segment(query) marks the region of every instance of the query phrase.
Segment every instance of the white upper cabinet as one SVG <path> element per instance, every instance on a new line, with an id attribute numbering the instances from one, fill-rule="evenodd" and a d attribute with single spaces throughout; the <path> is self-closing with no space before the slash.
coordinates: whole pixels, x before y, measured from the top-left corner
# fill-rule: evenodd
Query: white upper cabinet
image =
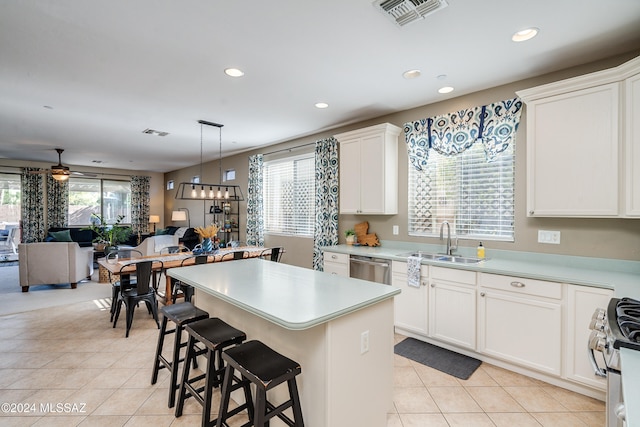
<path id="1" fill-rule="evenodd" d="M 624 81 L 626 102 L 625 107 L 625 155 L 626 163 L 625 167 L 626 173 L 626 196 L 625 213 L 627 216 L 640 217 L 640 72 Z"/>
<path id="2" fill-rule="evenodd" d="M 398 208 L 397 196 L 398 186 L 398 137 L 401 131 L 399 127 L 386 123 L 366 128 L 335 135 L 340 144 L 340 214 L 397 214 Z"/>
<path id="3" fill-rule="evenodd" d="M 527 106 L 527 216 L 554 217 L 611 217 L 640 216 L 640 189 L 634 182 L 639 181 L 637 169 L 640 164 L 640 150 L 636 149 L 640 126 L 638 117 L 640 57 L 614 68 L 517 92 Z"/>

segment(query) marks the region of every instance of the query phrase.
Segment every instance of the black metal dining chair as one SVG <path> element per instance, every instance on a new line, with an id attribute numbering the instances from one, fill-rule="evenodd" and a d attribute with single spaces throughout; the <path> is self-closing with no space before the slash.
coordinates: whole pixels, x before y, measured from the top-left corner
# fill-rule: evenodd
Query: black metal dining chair
<path id="1" fill-rule="evenodd" d="M 190 252 L 188 248 L 184 246 L 168 246 L 163 248 L 159 251 L 160 256 L 161 255 L 174 254 L 186 252 Z"/>
<path id="2" fill-rule="evenodd" d="M 172 296 L 171 294 L 172 302 L 175 304 L 178 298 L 182 296 L 184 297 L 185 302 L 191 302 L 194 292 L 193 287 L 174 278 L 171 278 L 171 282 Z M 193 259 L 195 265 L 202 264 L 206 264 L 208 261 L 208 255 L 196 255 L 184 259 L 181 263 L 181 267 L 188 263 Z M 215 257 L 212 258 L 215 260 Z"/>
<path id="3" fill-rule="evenodd" d="M 121 285 L 123 284 L 127 287 L 135 286 L 136 282 L 136 274 L 119 274 L 119 280 L 112 280 L 111 272 L 109 275 L 109 280 L 112 285 L 112 296 L 110 314 L 110 321 L 113 322 L 115 313 L 115 309 L 119 293 L 120 293 Z M 114 264 L 120 261 L 130 259 L 137 259 L 143 256 L 142 252 L 134 249 L 111 249 L 106 255 L 106 262 Z"/>
<path id="4" fill-rule="evenodd" d="M 281 259 L 284 252 L 284 248 L 282 247 L 275 247 L 267 249 L 266 249 L 261 252 L 260 257 L 261 258 L 269 260 L 275 262 L 280 262 Z"/>
<path id="5" fill-rule="evenodd" d="M 116 327 L 122 305 L 125 304 L 126 316 L 126 337 L 128 337 L 133 321 L 134 311 L 139 302 L 144 302 L 149 312 L 153 317 L 159 329 L 160 327 L 158 316 L 158 307 L 155 289 L 158 286 L 152 284 L 152 280 L 153 276 L 152 272 L 154 263 L 159 263 L 162 270 L 164 264 L 160 261 L 147 260 L 149 261 L 140 261 L 135 263 L 137 282 L 135 286 L 128 286 L 121 282 L 120 290 L 117 300 L 115 314 L 113 322 L 113 328 Z M 130 266 L 126 265 L 121 268 L 121 271 Z"/>

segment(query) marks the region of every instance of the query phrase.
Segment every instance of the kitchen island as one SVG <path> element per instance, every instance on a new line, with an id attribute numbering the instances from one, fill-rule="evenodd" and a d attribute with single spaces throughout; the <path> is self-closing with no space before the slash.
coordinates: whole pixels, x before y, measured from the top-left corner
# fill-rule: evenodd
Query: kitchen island
<path id="1" fill-rule="evenodd" d="M 363 425 L 385 427 L 387 415 L 392 406 L 393 370 L 393 296 L 401 292 L 396 288 L 356 279 L 335 276 L 312 270 L 259 259 L 246 259 L 233 262 L 206 264 L 168 270 L 169 275 L 196 288 L 195 304 L 209 313 L 246 332 L 248 339 L 258 339 L 277 351 L 301 364 L 302 372 L 298 381 L 305 425 L 332 427 Z M 279 404 L 287 395 L 285 386 L 271 396 Z M 276 420 L 271 425 L 285 425 Z"/>

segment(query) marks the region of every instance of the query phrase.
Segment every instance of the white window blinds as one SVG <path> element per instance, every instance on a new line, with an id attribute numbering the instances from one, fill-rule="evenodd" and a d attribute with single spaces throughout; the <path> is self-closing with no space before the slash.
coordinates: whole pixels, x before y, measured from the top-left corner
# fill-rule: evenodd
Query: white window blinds
<path id="1" fill-rule="evenodd" d="M 514 144 L 510 144 L 493 162 L 487 162 L 485 151 L 482 144 L 477 143 L 461 154 L 446 156 L 431 150 L 428 161 L 421 172 L 409 164 L 408 184 L 409 188 L 409 234 L 416 236 L 439 236 L 439 226 L 444 221 L 448 221 L 452 227 L 452 233 L 462 238 L 485 240 L 495 240 L 514 241 Z"/>
<path id="2" fill-rule="evenodd" d="M 265 216 L 265 232 L 301 236 L 312 237 L 314 230 L 314 221 L 315 205 L 314 201 L 315 189 L 315 166 L 313 153 L 302 156 L 264 162 L 263 171 L 263 196 Z"/>

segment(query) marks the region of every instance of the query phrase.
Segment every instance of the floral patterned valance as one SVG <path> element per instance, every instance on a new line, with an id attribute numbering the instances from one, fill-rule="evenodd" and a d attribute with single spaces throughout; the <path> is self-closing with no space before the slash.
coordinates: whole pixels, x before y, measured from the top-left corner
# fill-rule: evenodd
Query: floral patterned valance
<path id="1" fill-rule="evenodd" d="M 404 127 L 409 158 L 411 163 L 417 170 L 421 170 L 427 162 L 430 147 L 441 154 L 449 156 L 459 154 L 471 147 L 476 141 L 482 141 L 488 163 L 493 161 L 499 153 L 503 152 L 514 138 L 519 123 L 522 106 L 522 101 L 517 98 L 497 102 L 487 105 L 475 107 L 412 122 L 406 123 Z"/>

